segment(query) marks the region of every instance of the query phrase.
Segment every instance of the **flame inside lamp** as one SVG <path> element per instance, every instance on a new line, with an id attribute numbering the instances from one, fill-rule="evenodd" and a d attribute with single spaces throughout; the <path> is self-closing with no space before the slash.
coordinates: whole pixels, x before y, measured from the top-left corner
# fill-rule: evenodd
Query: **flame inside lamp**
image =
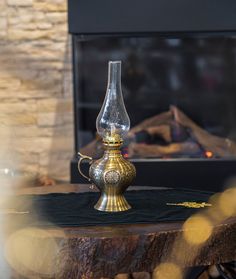
<path id="1" fill-rule="evenodd" d="M 107 141 L 109 142 L 122 140 L 127 134 L 129 130 L 130 126 L 130 120 L 125 107 L 123 98 L 122 94 L 121 83 L 121 61 L 110 61 L 109 64 L 108 77 L 108 81 L 106 94 L 103 105 L 99 114 L 96 121 L 96 126 L 98 134 L 102 137 L 105 142 Z"/>

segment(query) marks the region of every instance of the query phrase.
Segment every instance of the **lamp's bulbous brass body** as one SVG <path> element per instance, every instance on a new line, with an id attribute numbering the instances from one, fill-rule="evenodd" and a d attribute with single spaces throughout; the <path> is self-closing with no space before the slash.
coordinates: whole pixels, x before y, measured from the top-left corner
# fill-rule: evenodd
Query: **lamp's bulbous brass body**
<path id="1" fill-rule="evenodd" d="M 92 163 L 90 167 L 89 174 L 91 180 L 98 188 L 101 192 L 101 196 L 95 206 L 95 209 L 102 211 L 111 211 L 109 212 L 123 211 L 127 210 L 131 208 L 123 195 L 125 191 L 135 178 L 136 172 L 134 165 L 125 159 L 123 157 L 119 149 L 110 147 L 107 147 L 102 158 Z"/>

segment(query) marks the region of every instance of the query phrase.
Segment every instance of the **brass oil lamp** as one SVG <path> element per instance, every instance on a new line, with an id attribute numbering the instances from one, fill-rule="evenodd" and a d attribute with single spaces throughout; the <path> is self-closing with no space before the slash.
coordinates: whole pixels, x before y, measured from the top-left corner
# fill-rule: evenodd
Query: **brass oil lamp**
<path id="1" fill-rule="evenodd" d="M 81 157 L 78 164 L 78 169 L 81 175 L 86 178 L 100 190 L 101 195 L 94 208 L 101 211 L 107 211 L 111 212 L 124 211 L 131 208 L 123 195 L 125 191 L 135 178 L 136 172 L 134 165 L 127 160 L 123 158 L 120 149 L 124 139 L 128 132 L 130 127 L 130 120 L 125 107 L 121 87 L 121 61 L 109 61 L 108 81 L 106 95 L 103 105 L 96 121 L 96 126 L 98 134 L 102 137 L 105 151 L 103 157 L 95 161 L 91 158 L 78 153 Z M 86 159 L 90 161 L 89 177 L 83 174 L 80 167 L 81 162 Z"/>

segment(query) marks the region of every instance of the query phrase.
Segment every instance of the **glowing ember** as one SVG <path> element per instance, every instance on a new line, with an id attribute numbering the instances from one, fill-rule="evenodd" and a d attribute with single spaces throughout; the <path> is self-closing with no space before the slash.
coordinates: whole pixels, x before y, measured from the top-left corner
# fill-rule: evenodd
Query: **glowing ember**
<path id="1" fill-rule="evenodd" d="M 208 158 L 212 158 L 213 156 L 213 152 L 209 151 L 205 151 L 205 157 Z"/>

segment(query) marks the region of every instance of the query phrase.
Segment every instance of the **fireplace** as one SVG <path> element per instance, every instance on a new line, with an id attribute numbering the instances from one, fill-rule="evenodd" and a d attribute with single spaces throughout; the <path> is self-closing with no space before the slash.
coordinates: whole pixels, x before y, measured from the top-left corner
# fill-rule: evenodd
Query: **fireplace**
<path id="1" fill-rule="evenodd" d="M 137 169 L 136 185 L 149 185 L 173 187 L 188 187 L 218 191 L 230 177 L 236 174 L 236 63 L 236 20 L 233 12 L 236 8 L 236 4 L 232 2 L 231 7 L 227 7 L 220 1 L 214 2 L 214 10 L 210 1 L 204 1 L 204 7 L 198 2 L 181 0 L 175 6 L 167 1 L 121 1 L 113 3 L 104 0 L 98 2 L 69 0 L 69 30 L 72 35 L 73 49 L 75 148 L 75 155 L 71 162 L 71 183 L 84 182 L 77 169 L 77 151 L 83 152 L 97 158 L 101 155 L 101 139 L 96 135 L 95 121 L 102 104 L 106 88 L 107 64 L 108 60 L 119 60 L 123 61 L 122 81 L 125 104 L 131 120 L 132 127 L 129 137 L 125 140 L 122 150 L 124 156 L 129 158 L 135 165 Z M 89 168 L 85 162 L 84 169 Z"/>

